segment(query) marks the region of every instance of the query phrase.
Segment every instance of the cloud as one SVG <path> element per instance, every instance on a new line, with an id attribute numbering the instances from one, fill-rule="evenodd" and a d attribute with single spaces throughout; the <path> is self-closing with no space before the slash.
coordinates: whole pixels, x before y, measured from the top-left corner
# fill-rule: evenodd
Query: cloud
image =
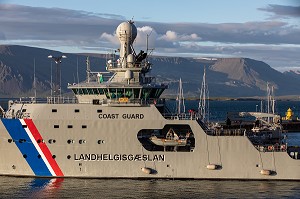
<path id="1" fill-rule="evenodd" d="M 258 10 L 265 11 L 273 14 L 277 16 L 278 17 L 300 17 L 300 6 L 293 6 L 281 5 L 269 4 L 267 7 L 263 8 L 258 8 Z"/>
<path id="2" fill-rule="evenodd" d="M 291 66 L 300 65 L 300 59 L 299 55 L 300 49 L 300 30 L 299 26 L 290 24 L 286 22 L 272 19 L 274 20 L 256 21 L 241 23 L 221 23 L 217 24 L 205 23 L 175 23 L 135 22 L 138 32 L 134 45 L 137 50 L 146 48 L 146 40 L 150 49 L 155 48 L 155 54 L 159 55 L 182 56 L 200 56 L 204 55 L 219 56 L 234 56 L 254 58 L 261 60 L 266 60 L 278 67 L 288 63 Z M 24 6 L 9 4 L 0 4 L 0 28 L 1 26 L 0 38 L 2 43 L 44 47 L 46 48 L 53 47 L 57 50 L 63 47 L 76 48 L 76 51 L 95 50 L 115 49 L 119 47 L 119 42 L 115 35 L 116 28 L 121 22 L 126 21 L 125 17 L 119 15 L 115 15 L 57 8 L 44 8 Z M 279 13 L 279 7 L 268 7 L 272 13 Z M 292 13 L 290 12 L 285 12 L 281 11 L 281 13 Z"/>
<path id="3" fill-rule="evenodd" d="M 169 30 L 164 34 L 164 35 L 159 38 L 159 40 L 174 41 L 181 41 L 200 40 L 201 38 L 195 33 L 188 35 L 182 34 L 184 35 L 180 35 L 177 33 L 173 31 Z"/>

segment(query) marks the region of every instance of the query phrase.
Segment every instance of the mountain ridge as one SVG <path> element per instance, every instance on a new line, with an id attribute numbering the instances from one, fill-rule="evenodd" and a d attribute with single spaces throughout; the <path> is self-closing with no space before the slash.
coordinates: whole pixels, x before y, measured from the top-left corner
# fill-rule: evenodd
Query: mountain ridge
<path id="1" fill-rule="evenodd" d="M 187 97 L 194 97 L 199 96 L 204 67 L 207 69 L 206 72 L 207 81 L 211 96 L 220 97 L 239 97 L 266 96 L 266 91 L 267 83 L 272 84 L 276 91 L 276 95 L 298 95 L 297 88 L 297 84 L 299 85 L 300 79 L 287 73 L 282 73 L 272 68 L 264 62 L 255 60 L 248 58 L 211 58 L 205 59 L 177 57 L 152 56 L 150 60 L 153 64 L 151 74 L 156 76 L 156 82 L 168 83 L 170 88 L 163 94 L 166 96 L 176 96 L 177 92 L 179 78 L 182 78 L 184 92 Z M 62 78 L 62 88 L 63 92 L 68 92 L 66 87 L 68 83 L 72 83 L 85 80 L 86 74 L 85 62 L 86 56 L 90 56 L 91 66 L 92 71 L 105 71 L 106 54 L 86 53 L 63 53 L 56 51 L 40 48 L 12 45 L 0 45 L 0 97 L 17 97 L 33 94 L 33 66 L 35 61 L 36 69 L 36 88 L 40 96 L 45 96 L 50 95 L 51 72 L 54 75 L 55 65 L 51 60 L 47 58 L 49 54 L 56 56 L 63 54 L 67 56 L 67 59 L 63 59 L 61 64 Z M 79 78 L 77 80 L 77 73 Z"/>

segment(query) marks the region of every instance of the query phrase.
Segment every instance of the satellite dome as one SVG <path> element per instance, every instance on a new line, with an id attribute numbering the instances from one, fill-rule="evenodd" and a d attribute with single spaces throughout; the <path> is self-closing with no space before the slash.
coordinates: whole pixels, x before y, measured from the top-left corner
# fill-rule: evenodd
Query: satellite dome
<path id="1" fill-rule="evenodd" d="M 137 29 L 133 22 L 129 21 L 128 22 L 124 22 L 119 25 L 116 30 L 116 33 L 120 41 L 121 42 L 125 41 L 130 43 L 131 44 L 132 44 L 137 35 Z"/>

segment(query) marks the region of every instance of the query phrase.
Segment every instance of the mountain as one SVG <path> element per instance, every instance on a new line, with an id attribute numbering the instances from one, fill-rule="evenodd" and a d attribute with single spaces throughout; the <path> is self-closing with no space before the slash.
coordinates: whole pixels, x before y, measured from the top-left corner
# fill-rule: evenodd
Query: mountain
<path id="1" fill-rule="evenodd" d="M 288 70 L 290 71 L 285 71 L 284 74 L 290 78 L 293 78 L 300 79 L 300 70 Z"/>
<path id="2" fill-rule="evenodd" d="M 299 95 L 297 86 L 300 82 L 299 76 L 293 76 L 288 73 L 281 73 L 272 68 L 264 62 L 246 58 L 206 58 L 199 59 L 189 58 L 153 56 L 149 59 L 153 64 L 151 75 L 156 76 L 156 82 L 169 83 L 169 89 L 163 94 L 166 96 L 175 96 L 177 93 L 179 77 L 183 82 L 183 87 L 185 95 L 191 97 L 195 97 L 199 96 L 204 67 L 206 68 L 206 74 L 208 87 L 210 92 L 210 96 L 221 97 L 237 97 L 266 96 L 267 82 L 273 85 L 277 95 Z M 10 97 L 33 96 L 34 78 L 34 64 L 36 72 L 36 88 L 38 96 L 50 96 L 50 90 L 51 76 L 54 83 L 56 76 L 55 77 L 56 65 L 52 60 L 47 58 L 48 55 L 59 56 L 63 54 L 60 52 L 39 48 L 11 45 L 0 45 L 0 97 Z M 80 82 L 86 80 L 86 56 L 90 56 L 91 68 L 92 71 L 105 71 L 106 55 L 100 54 L 77 54 L 63 53 L 68 57 L 60 63 L 62 78 L 62 87 L 63 93 L 68 92 L 67 87 L 68 83 Z"/>

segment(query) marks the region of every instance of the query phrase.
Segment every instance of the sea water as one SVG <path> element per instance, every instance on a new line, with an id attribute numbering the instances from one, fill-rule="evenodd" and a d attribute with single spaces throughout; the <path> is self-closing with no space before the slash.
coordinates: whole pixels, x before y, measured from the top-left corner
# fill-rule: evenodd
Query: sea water
<path id="1" fill-rule="evenodd" d="M 300 198 L 300 183 L 295 181 L 260 181 L 216 180 L 143 180 L 121 179 L 76 179 L 72 178 L 58 179 L 29 178 L 9 177 L 0 176 L 0 198 L 105 198 L 109 198 L 156 199 L 173 198 L 171 199 L 210 198 L 296 198 Z"/>
<path id="2" fill-rule="evenodd" d="M 63 178 L 54 179 L 42 178 L 14 177 L 0 176 L 0 198 L 134 198 L 154 198 L 170 198 L 174 199 L 181 198 L 300 198 L 300 183 L 295 181 L 262 181 L 214 180 L 144 180 L 122 179 L 85 179 Z M 210 119 L 214 121 L 224 121 L 226 117 L 227 112 L 242 111 L 260 111 L 260 101 L 210 101 Z M 279 101 L 276 106 L 277 112 L 283 116 L 288 108 L 292 108 L 295 115 L 299 115 L 299 108 L 300 102 L 290 101 Z M 300 146 L 300 133 L 288 133 L 288 141 L 290 145 L 296 145 Z M 186 109 L 197 109 L 198 101 L 186 101 Z M 169 101 L 170 107 L 175 106 L 175 101 Z"/>

